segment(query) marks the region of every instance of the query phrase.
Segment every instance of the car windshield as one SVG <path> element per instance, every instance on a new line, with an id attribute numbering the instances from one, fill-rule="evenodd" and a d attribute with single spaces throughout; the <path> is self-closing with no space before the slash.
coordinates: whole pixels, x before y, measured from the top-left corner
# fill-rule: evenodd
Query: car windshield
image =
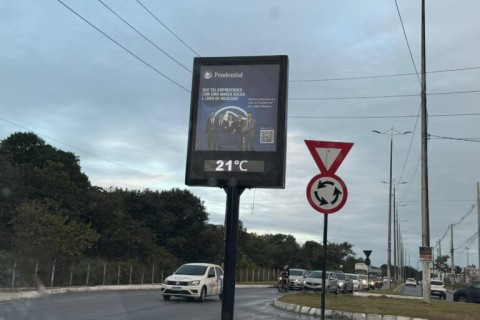
<path id="1" fill-rule="evenodd" d="M 343 273 L 336 273 L 337 278 L 340 280 L 344 280 L 346 279 L 346 275 Z"/>
<path id="2" fill-rule="evenodd" d="M 322 271 L 312 271 L 309 276 L 311 278 L 321 278 L 322 276 Z"/>
<path id="3" fill-rule="evenodd" d="M 174 273 L 177 275 L 204 275 L 206 271 L 207 267 L 208 266 L 198 265 L 183 265 Z"/>
<path id="4" fill-rule="evenodd" d="M 442 286 L 443 284 L 443 282 L 441 281 L 431 281 L 431 285 L 435 285 Z"/>
<path id="5" fill-rule="evenodd" d="M 303 271 L 301 270 L 297 270 L 294 269 L 290 270 L 290 276 L 301 276 L 303 275 Z"/>

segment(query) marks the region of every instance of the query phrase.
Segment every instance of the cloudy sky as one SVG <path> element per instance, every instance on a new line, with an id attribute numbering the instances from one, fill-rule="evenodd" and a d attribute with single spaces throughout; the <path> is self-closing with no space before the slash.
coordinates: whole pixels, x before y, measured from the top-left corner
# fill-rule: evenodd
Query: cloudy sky
<path id="1" fill-rule="evenodd" d="M 96 186 L 159 190 L 185 187 L 204 201 L 212 223 L 223 223 L 226 197 L 223 189 L 185 186 L 185 172 L 193 57 L 289 55 L 287 172 L 285 189 L 247 189 L 241 196 L 240 218 L 249 232 L 293 234 L 299 243 L 310 240 L 322 242 L 324 217 L 310 206 L 305 196 L 307 184 L 319 171 L 304 142 L 310 140 L 353 142 L 354 146 L 337 172 L 348 188 L 349 197 L 345 206 L 328 219 L 328 240 L 332 242 L 351 242 L 358 257 L 363 255 L 362 249 L 372 249 L 372 264 L 379 266 L 387 261 L 388 183 L 390 142 L 393 137 L 393 173 L 401 232 L 406 251 L 407 263 L 418 268 L 418 248 L 421 244 L 420 88 L 421 52 L 421 1 L 402 0 L 326 1 L 244 1 L 64 0 L 0 1 L 0 140 L 18 131 L 33 131 L 51 145 L 79 156 L 82 169 Z M 478 17 L 480 2 L 476 0 L 427 1 L 426 43 L 429 140 L 428 146 L 430 229 L 430 242 L 445 254 L 450 252 L 450 225 L 454 224 L 455 264 L 465 266 L 468 262 L 478 264 L 478 241 L 472 241 L 477 229 L 476 189 L 480 176 L 480 108 L 480 24 Z"/>

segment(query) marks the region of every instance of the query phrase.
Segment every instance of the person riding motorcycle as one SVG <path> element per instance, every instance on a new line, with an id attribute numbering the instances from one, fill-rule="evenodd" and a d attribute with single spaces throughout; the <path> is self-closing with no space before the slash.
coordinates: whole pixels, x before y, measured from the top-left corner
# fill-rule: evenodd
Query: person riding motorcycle
<path id="1" fill-rule="evenodd" d="M 282 281 L 285 287 L 285 290 L 288 290 L 289 284 L 289 274 L 290 276 L 289 267 L 288 265 L 284 265 L 282 270 L 280 272 L 281 281 Z"/>

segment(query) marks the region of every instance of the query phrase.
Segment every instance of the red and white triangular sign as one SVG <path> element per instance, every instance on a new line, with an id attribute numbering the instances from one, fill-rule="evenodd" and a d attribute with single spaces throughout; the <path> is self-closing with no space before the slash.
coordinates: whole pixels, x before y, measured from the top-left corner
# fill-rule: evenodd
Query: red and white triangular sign
<path id="1" fill-rule="evenodd" d="M 326 173 L 335 174 L 335 173 L 341 164 L 352 147 L 354 143 L 324 141 L 304 140 L 317 165 L 322 173 Z"/>

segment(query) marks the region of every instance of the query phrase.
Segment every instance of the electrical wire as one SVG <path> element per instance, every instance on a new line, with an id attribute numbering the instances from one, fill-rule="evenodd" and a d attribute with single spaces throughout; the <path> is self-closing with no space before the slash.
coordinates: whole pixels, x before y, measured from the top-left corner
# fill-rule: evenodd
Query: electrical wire
<path id="1" fill-rule="evenodd" d="M 137 2 L 138 3 L 158 22 L 168 31 L 193 53 L 197 56 L 200 57 L 200 54 L 198 53 L 193 49 L 191 47 L 169 28 L 155 15 L 141 2 L 138 0 L 136 0 Z"/>
<path id="2" fill-rule="evenodd" d="M 347 77 L 332 78 L 316 79 L 311 79 L 289 80 L 290 83 L 303 82 L 320 82 L 341 81 L 352 80 L 373 79 L 382 78 L 407 76 L 418 75 L 417 73 L 396 73 L 398 74 L 375 75 L 369 76 Z M 471 67 L 459 68 L 448 69 L 429 71 L 425 72 L 428 74 L 443 73 L 461 71 L 480 69 L 480 65 L 475 67 Z"/>
<path id="3" fill-rule="evenodd" d="M 473 235 L 468 238 L 461 244 L 457 247 L 456 246 L 455 251 L 461 249 L 461 248 L 470 247 L 476 239 L 478 235 L 478 231 L 473 234 Z"/>
<path id="4" fill-rule="evenodd" d="M 132 171 L 151 178 L 158 178 L 158 176 L 156 175 L 151 175 L 141 171 L 110 160 L 101 156 L 97 155 L 93 153 L 76 147 L 54 138 L 48 136 L 44 134 L 40 133 L 18 124 L 8 120 L 0 117 L 0 121 L 1 120 L 10 124 L 18 127 L 42 137 L 46 139 L 54 141 L 71 148 L 99 159 L 112 164 Z"/>
<path id="5" fill-rule="evenodd" d="M 164 50 L 157 45 L 147 37 L 134 27 L 115 11 L 101 0 L 96 0 L 99 2 L 104 6 L 112 13 L 138 34 L 153 46 L 160 51 L 177 64 L 187 71 L 191 73 L 193 72 L 187 67 L 173 57 Z"/>
<path id="6" fill-rule="evenodd" d="M 388 116 L 384 115 L 372 116 L 312 116 L 314 115 L 302 116 L 288 115 L 288 119 L 383 119 L 406 118 L 418 118 L 418 115 L 402 115 Z M 455 114 L 439 114 L 429 115 L 429 117 L 455 117 L 466 116 L 470 117 L 475 116 L 480 116 L 480 113 L 459 113 Z M 412 135 L 413 140 L 414 135 Z"/>
<path id="7" fill-rule="evenodd" d="M 76 11 L 60 0 L 56 0 L 74 14 L 93 28 L 99 32 L 118 46 L 131 55 L 154 71 L 162 76 L 166 79 L 179 87 L 184 90 L 190 93 L 190 90 L 186 88 L 179 83 L 174 80 L 166 75 L 150 64 L 138 56 L 121 44 L 108 35 L 97 27 L 92 23 L 78 13 Z"/>
<path id="8" fill-rule="evenodd" d="M 480 142 L 480 138 L 458 138 L 442 136 L 435 135 L 429 134 L 428 137 L 433 139 L 437 139 L 454 140 L 458 141 L 475 142 Z"/>
<path id="9" fill-rule="evenodd" d="M 405 29 L 403 21 L 400 10 L 398 4 L 397 0 L 395 0 L 395 2 L 398 14 L 403 32 L 406 43 L 414 69 L 415 69 L 415 73 L 419 82 L 420 85 L 421 83 L 421 81 L 418 73 L 410 46 Z"/>
<path id="10" fill-rule="evenodd" d="M 321 100 L 343 100 L 366 99 L 372 99 L 395 98 L 418 97 L 420 97 L 420 93 L 416 94 L 405 94 L 391 95 L 369 96 L 363 96 L 341 97 L 298 97 L 288 98 L 289 100 L 298 101 L 302 101 L 314 100 L 312 101 Z M 467 90 L 463 91 L 455 91 L 439 92 L 427 93 L 427 96 L 445 95 L 456 94 L 463 94 L 480 93 L 480 90 Z"/>

